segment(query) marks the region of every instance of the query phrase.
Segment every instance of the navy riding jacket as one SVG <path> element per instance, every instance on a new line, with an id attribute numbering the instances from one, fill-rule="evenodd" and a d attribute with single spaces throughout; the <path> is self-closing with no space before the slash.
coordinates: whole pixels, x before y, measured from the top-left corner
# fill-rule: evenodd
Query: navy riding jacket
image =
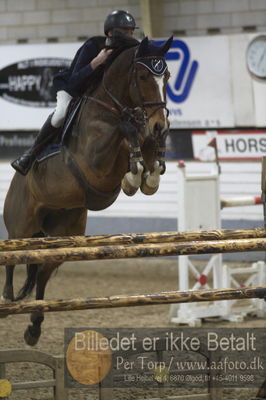
<path id="1" fill-rule="evenodd" d="M 93 78 L 97 75 L 97 70 L 99 67 L 93 70 L 90 63 L 99 53 L 104 47 L 106 38 L 104 37 L 94 37 L 87 40 L 80 48 L 77 52 L 69 68 L 61 71 L 54 77 L 53 82 L 54 87 L 56 91 L 63 90 L 67 92 L 73 97 L 79 97 L 83 95 L 92 82 Z"/>

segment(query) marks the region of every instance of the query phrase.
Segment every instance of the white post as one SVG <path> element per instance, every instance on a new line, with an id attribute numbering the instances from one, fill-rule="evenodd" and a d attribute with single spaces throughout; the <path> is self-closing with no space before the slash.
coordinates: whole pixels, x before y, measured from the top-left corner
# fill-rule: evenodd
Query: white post
<path id="1" fill-rule="evenodd" d="M 215 164 L 213 170 L 208 174 L 203 175 L 186 173 L 186 168 L 184 163 L 179 163 L 178 172 L 178 183 L 179 187 L 178 196 L 178 230 L 182 231 L 220 229 L 220 204 L 219 181 L 219 172 Z M 185 290 L 204 287 L 222 288 L 222 260 L 221 255 L 215 255 L 210 257 L 202 271 L 195 266 L 190 256 L 183 256 L 179 257 L 179 290 Z M 209 316 L 217 316 L 221 308 L 219 302 L 206 305 L 188 304 L 172 305 L 170 309 L 170 317 L 172 322 L 179 323 L 186 323 L 191 326 L 200 325 L 200 319 Z M 189 287 L 189 280 L 190 272 L 196 280 L 194 287 Z M 209 286 L 212 278 L 213 285 Z"/>

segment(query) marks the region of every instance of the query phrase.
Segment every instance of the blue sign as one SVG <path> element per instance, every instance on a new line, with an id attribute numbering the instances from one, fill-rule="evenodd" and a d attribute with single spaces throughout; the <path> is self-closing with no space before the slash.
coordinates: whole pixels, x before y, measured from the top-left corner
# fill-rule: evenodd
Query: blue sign
<path id="1" fill-rule="evenodd" d="M 176 103 L 180 103 L 186 100 L 190 92 L 199 64 L 197 60 L 191 60 L 190 50 L 185 42 L 181 40 L 173 40 L 171 48 L 165 56 L 166 60 L 171 61 L 175 61 L 180 60 L 181 63 L 179 69 L 177 69 L 174 84 L 168 83 L 167 88 L 167 94 L 171 101 Z M 155 41 L 156 45 L 161 45 L 164 43 L 164 39 Z"/>

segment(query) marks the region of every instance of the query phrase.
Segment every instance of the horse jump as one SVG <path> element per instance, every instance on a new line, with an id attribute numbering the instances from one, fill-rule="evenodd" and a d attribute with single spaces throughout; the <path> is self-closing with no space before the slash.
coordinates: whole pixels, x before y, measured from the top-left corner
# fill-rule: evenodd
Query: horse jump
<path id="1" fill-rule="evenodd" d="M 8 265 L 16 263 L 40 263 L 103 259 L 109 259 L 166 256 L 190 254 L 202 254 L 228 252 L 259 251 L 266 251 L 266 231 L 262 229 L 248 229 L 244 230 L 220 230 L 181 232 L 170 232 L 89 236 L 45 238 L 7 240 L 0 242 L 0 263 Z M 266 298 L 266 286 L 235 289 L 221 289 L 189 291 L 176 291 L 151 294 L 142 294 L 127 296 L 123 295 L 95 298 L 64 300 L 52 300 L 46 301 L 42 300 L 4 303 L 0 304 L 0 316 L 34 312 L 41 313 L 45 312 L 77 310 L 97 308 L 108 308 L 158 304 L 197 302 L 251 298 Z"/>
<path id="2" fill-rule="evenodd" d="M 262 229 L 255 229 L 251 230 L 227 230 L 180 232 L 167 232 L 144 234 L 121 235 L 83 236 L 78 237 L 7 240 L 0 243 L 0 259 L 6 263 L 8 259 L 24 262 L 43 259 L 44 263 L 50 252 L 50 257 L 66 261 L 72 259 L 82 259 L 136 257 L 156 256 L 184 254 L 203 254 L 211 252 L 246 251 L 266 250 L 266 232 Z M 80 299 L 80 298 L 65 300 L 41 300 L 4 303 L 0 304 L 0 318 L 11 314 L 22 314 L 31 313 L 38 316 L 46 312 L 84 310 L 91 309 L 127 307 L 176 303 L 203 302 L 259 298 L 266 300 L 266 286 L 231 289 L 219 289 L 190 291 L 172 291 L 149 294 L 125 295 L 118 295 Z M 262 394 L 263 386 L 257 395 Z M 68 245 L 70 248 L 61 248 Z"/>

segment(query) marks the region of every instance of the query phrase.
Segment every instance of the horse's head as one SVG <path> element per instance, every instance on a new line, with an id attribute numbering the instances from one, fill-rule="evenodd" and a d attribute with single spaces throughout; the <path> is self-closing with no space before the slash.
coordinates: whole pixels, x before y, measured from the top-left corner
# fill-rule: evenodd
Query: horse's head
<path id="1" fill-rule="evenodd" d="M 131 100 L 135 107 L 139 107 L 144 111 L 146 122 L 146 133 L 147 135 L 151 134 L 155 136 L 160 135 L 167 131 L 169 126 L 167 115 L 168 115 L 166 107 L 166 85 L 170 75 L 168 71 L 164 56 L 170 47 L 173 39 L 173 37 L 171 37 L 160 47 L 153 45 L 146 36 L 139 45 L 135 54 L 132 77 L 130 84 L 129 92 Z"/>

